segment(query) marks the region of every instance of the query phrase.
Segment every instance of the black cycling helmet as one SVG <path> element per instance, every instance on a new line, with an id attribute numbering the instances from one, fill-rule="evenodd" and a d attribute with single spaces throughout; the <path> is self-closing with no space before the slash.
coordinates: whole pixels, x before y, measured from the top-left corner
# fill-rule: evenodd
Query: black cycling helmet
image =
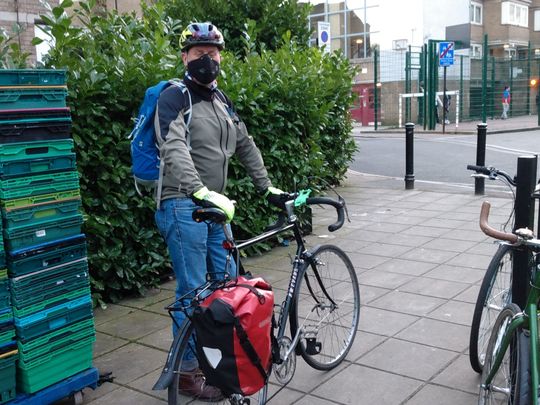
<path id="1" fill-rule="evenodd" d="M 216 45 L 221 51 L 225 46 L 223 36 L 219 30 L 211 22 L 205 22 L 203 23 L 192 23 L 187 26 L 180 36 L 180 47 L 183 52 L 188 51 L 192 46 L 199 45 Z"/>

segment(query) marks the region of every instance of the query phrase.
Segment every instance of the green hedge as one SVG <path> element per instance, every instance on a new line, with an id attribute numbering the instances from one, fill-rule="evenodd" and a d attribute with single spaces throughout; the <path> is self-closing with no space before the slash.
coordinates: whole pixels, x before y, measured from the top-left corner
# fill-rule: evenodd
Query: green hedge
<path id="1" fill-rule="evenodd" d="M 153 216 L 154 202 L 150 197 L 140 198 L 135 192 L 131 179 L 128 135 L 133 125 L 133 120 L 146 88 L 160 80 L 181 75 L 181 59 L 175 43 L 169 40 L 177 35 L 182 25 L 166 16 L 159 5 L 146 9 L 142 21 L 134 16 L 111 14 L 101 17 L 92 16 L 92 3 L 80 2 L 76 16 L 84 25 L 77 29 L 63 11 L 72 2 L 67 0 L 45 17 L 57 44 L 51 52 L 46 66 L 68 69 L 69 104 L 72 109 L 73 135 L 77 150 L 84 210 L 87 217 L 84 228 L 88 238 L 89 262 L 95 300 L 101 302 L 118 299 L 126 293 L 143 292 L 146 287 L 156 283 L 160 274 L 169 271 L 166 248 L 154 225 Z M 223 72 L 220 84 L 233 100 L 260 148 L 275 185 L 291 191 L 295 184 L 322 189 L 341 180 L 354 151 L 354 143 L 350 137 L 351 126 L 348 111 L 352 101 L 351 82 L 354 73 L 347 61 L 338 55 L 324 56 L 316 49 L 298 50 L 286 36 L 284 42 L 286 46 L 275 51 L 251 55 L 240 61 L 231 54 L 224 53 Z M 231 180 L 227 193 L 238 201 L 236 221 L 239 233 L 244 236 L 258 232 L 267 224 L 270 211 L 238 163 L 233 161 L 230 172 Z"/>

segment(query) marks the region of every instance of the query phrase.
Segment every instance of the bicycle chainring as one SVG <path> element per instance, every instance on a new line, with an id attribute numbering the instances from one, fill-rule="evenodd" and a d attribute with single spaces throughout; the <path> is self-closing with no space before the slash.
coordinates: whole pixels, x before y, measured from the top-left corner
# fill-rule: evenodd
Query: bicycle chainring
<path id="1" fill-rule="evenodd" d="M 285 355 L 291 346 L 292 342 L 290 338 L 286 336 L 281 337 L 283 338 L 278 339 L 278 344 L 280 352 L 280 355 L 283 360 L 282 364 L 273 364 L 273 371 L 277 381 L 281 384 L 285 385 L 289 383 L 294 375 L 296 368 L 296 355 L 294 350 L 290 353 L 289 357 L 285 359 Z"/>

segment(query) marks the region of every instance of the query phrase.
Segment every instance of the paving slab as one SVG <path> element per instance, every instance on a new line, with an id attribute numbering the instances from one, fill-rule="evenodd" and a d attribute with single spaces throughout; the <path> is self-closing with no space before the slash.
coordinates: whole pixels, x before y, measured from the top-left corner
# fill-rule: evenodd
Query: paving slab
<path id="1" fill-rule="evenodd" d="M 477 229 L 477 218 L 482 200 L 489 198 L 497 208 L 490 219 L 495 224 L 505 223 L 511 206 L 511 196 L 500 194 L 475 197 L 473 188 L 453 187 L 440 184 L 419 184 L 415 190 L 404 190 L 404 181 L 349 172 L 345 185 L 338 190 L 347 199 L 351 220 L 341 232 L 329 233 L 326 226 L 335 220 L 332 210 L 314 209 L 314 233 L 305 238 L 310 245 L 334 243 L 348 252 L 359 279 L 362 305 L 357 336 L 345 362 L 330 372 L 314 371 L 298 356 L 296 376 L 270 403 L 281 405 L 295 404 L 324 405 L 335 404 L 420 405 L 467 405 L 476 403 L 479 377 L 468 365 L 468 344 L 471 318 L 479 287 L 487 266 L 497 247 Z M 162 368 L 172 339 L 170 319 L 163 308 L 174 296 L 175 280 L 167 280 L 156 290 L 149 290 L 145 297 L 129 298 L 95 311 L 97 337 L 93 363 L 102 371 L 112 371 L 117 378 L 114 383 L 105 383 L 95 391 L 85 390 L 86 404 L 166 404 L 166 392 L 152 392 L 152 387 Z M 290 275 L 290 256 L 296 248 L 291 244 L 245 260 L 246 268 L 272 282 L 278 303 L 284 298 Z M 280 388 L 272 378 L 269 389 L 271 394 Z"/>

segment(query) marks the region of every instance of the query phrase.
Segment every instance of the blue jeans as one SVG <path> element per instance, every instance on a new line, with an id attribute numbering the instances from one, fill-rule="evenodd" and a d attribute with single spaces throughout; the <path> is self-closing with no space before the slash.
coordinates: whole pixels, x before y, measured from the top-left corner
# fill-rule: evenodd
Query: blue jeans
<path id="1" fill-rule="evenodd" d="M 168 247 L 176 280 L 176 295 L 177 299 L 205 283 L 207 273 L 216 278 L 222 278 L 226 269 L 226 261 L 227 251 L 221 246 L 225 238 L 222 225 L 216 224 L 197 223 L 192 218 L 192 213 L 197 207 L 190 198 L 174 198 L 162 201 L 160 208 L 155 214 L 155 218 L 157 226 Z M 177 323 L 181 325 L 185 318 L 185 314 L 181 311 L 175 311 L 174 316 Z M 236 277 L 236 265 L 232 259 L 228 270 L 231 277 Z M 176 335 L 178 327 L 173 321 L 173 334 Z M 185 304 L 189 304 L 189 298 Z"/>

